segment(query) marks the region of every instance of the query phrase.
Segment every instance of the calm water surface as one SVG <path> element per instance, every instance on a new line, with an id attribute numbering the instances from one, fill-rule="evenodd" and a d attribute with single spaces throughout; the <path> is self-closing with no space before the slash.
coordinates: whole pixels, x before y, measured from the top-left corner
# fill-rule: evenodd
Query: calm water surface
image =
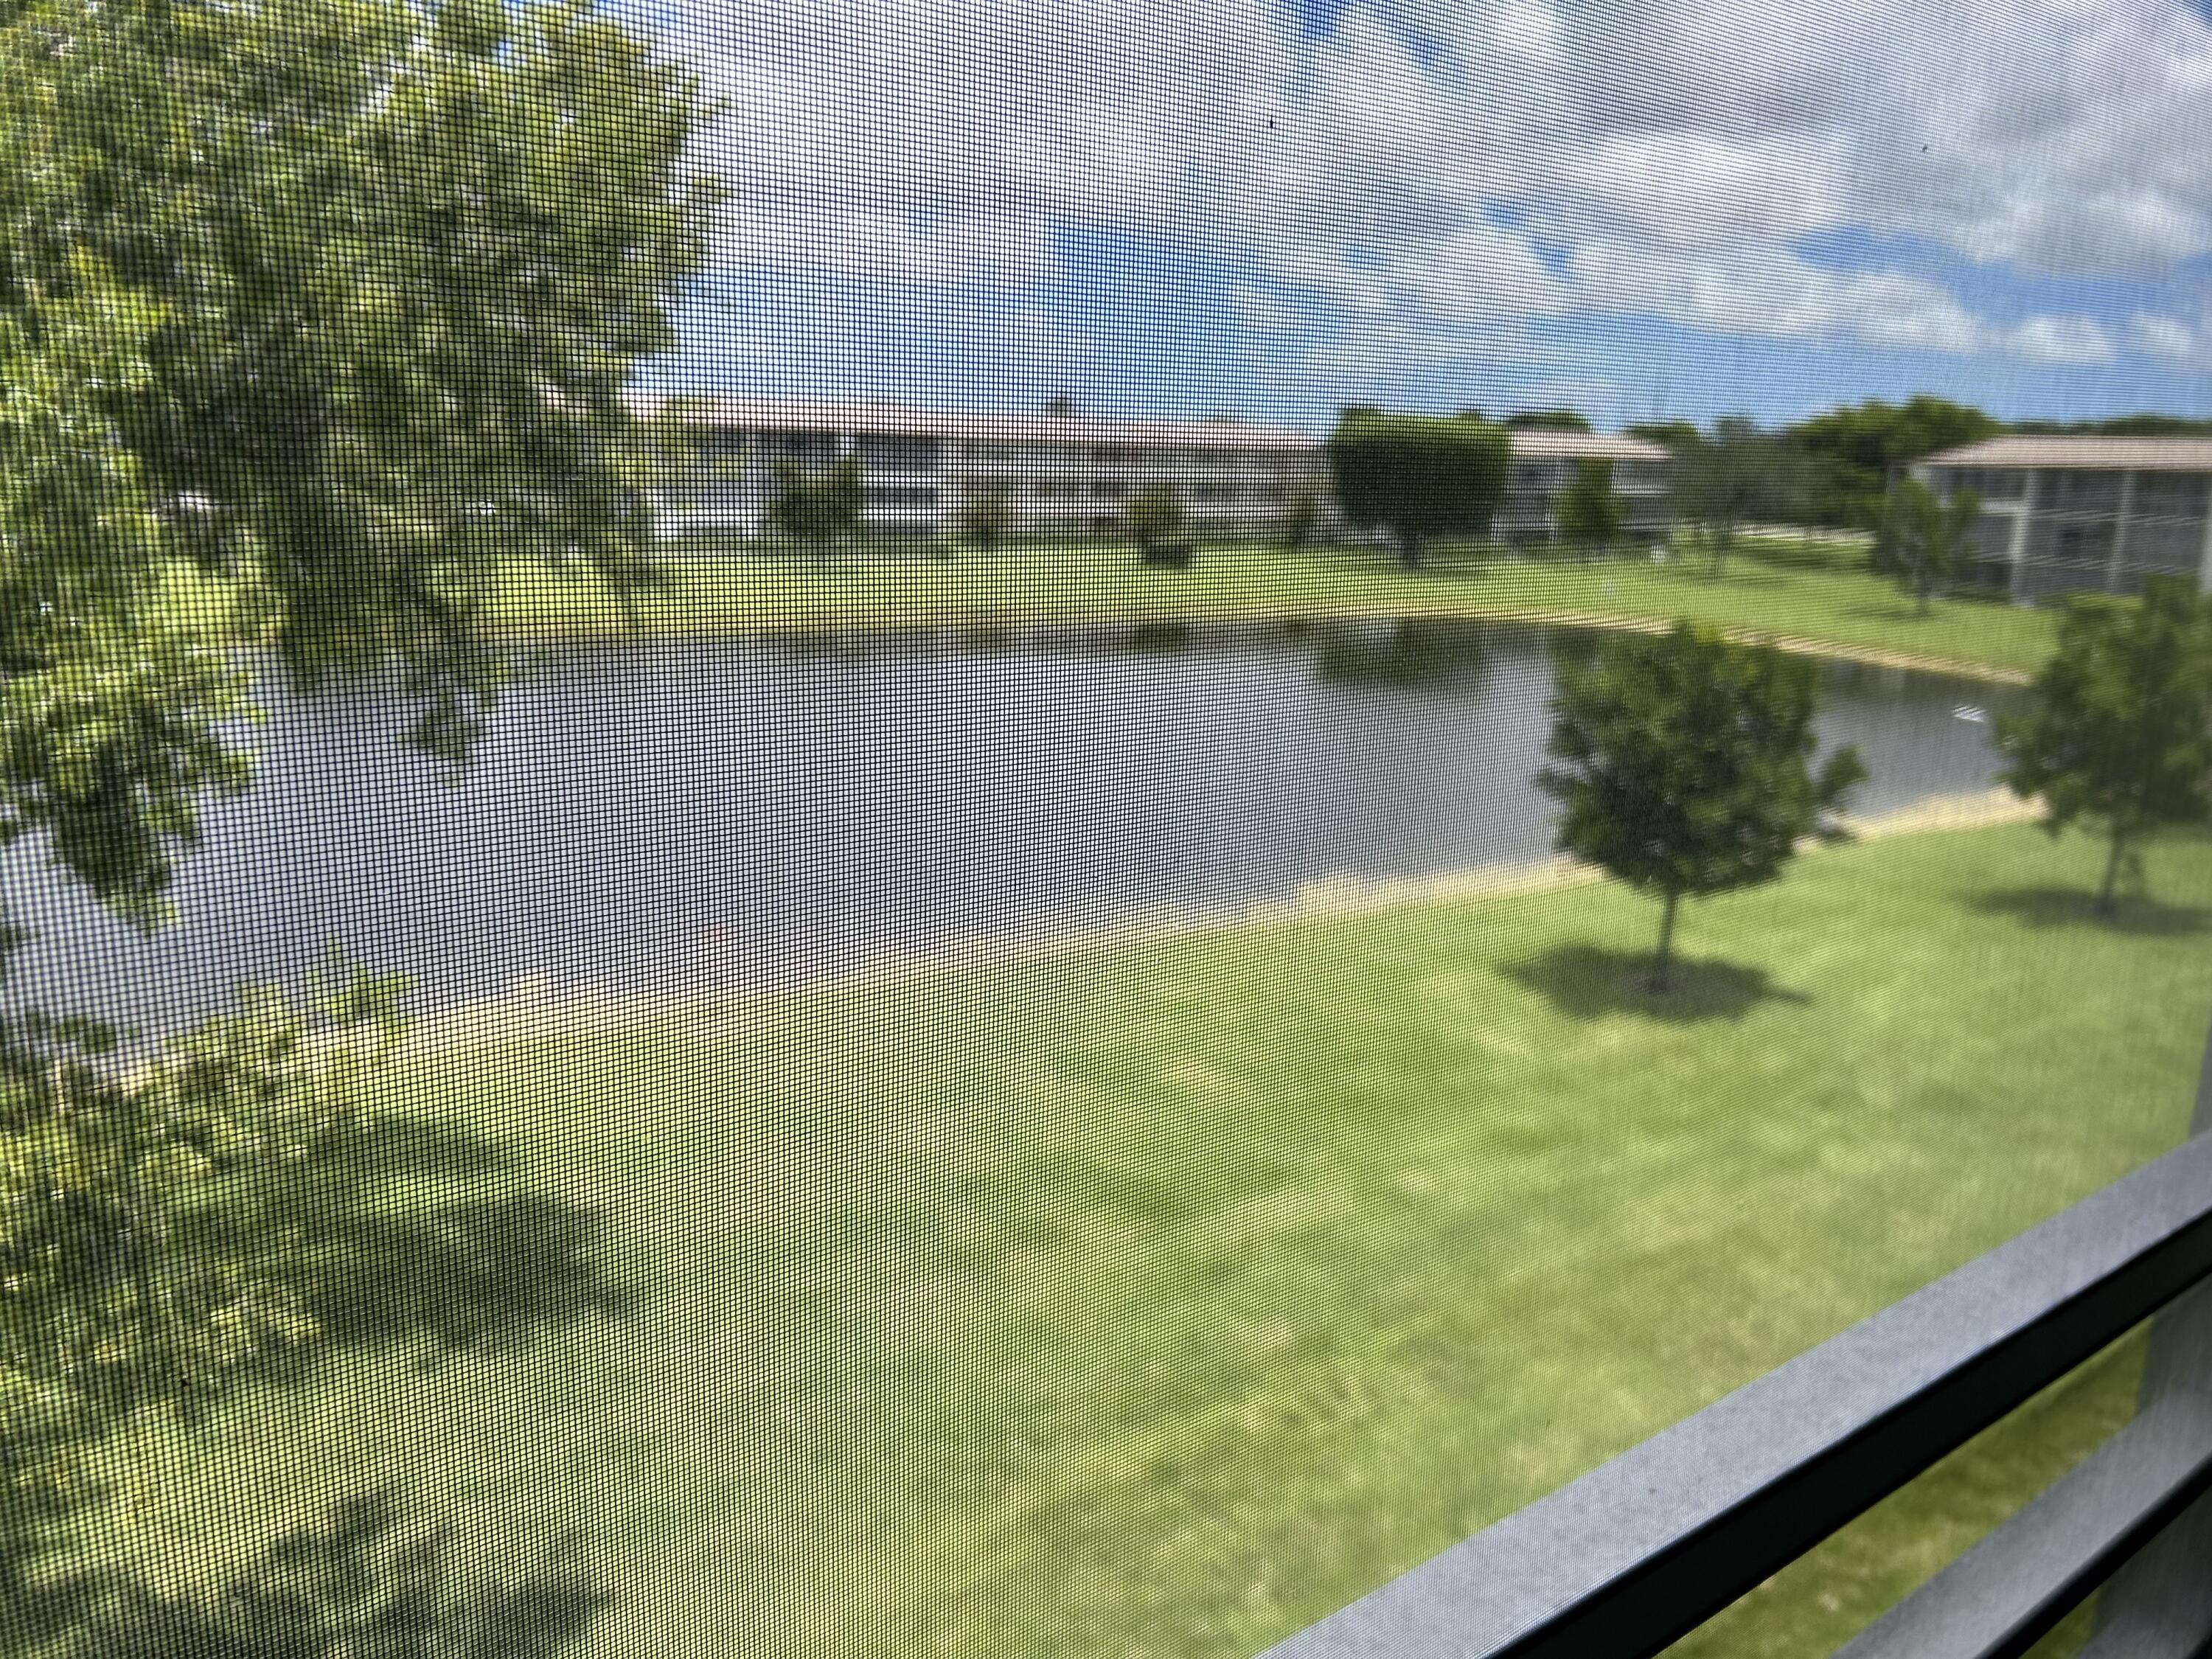
<path id="1" fill-rule="evenodd" d="M 1406 878 L 1549 853 L 1553 804 L 1536 790 L 1553 670 L 1548 639 L 1538 630 L 1384 623 L 1289 635 L 1187 635 L 1169 630 L 997 642 L 623 642 L 548 655 L 509 689 L 471 767 L 461 779 L 394 743 L 398 719 L 376 697 L 272 698 L 254 792 L 210 809 L 204 845 L 179 874 L 179 921 L 148 939 L 112 921 L 41 869 L 37 848 L 17 848 L 0 869 L 12 907 L 36 932 L 18 984 L 40 1000 L 64 1004 L 90 992 L 133 1021 L 157 1024 L 212 1006 L 238 981 L 296 975 L 336 942 L 358 961 L 414 975 L 426 1003 L 489 994 L 529 977 L 564 988 L 665 988 L 826 966 L 965 936 L 1278 897 L 1322 878 Z M 2002 690 L 1923 675 L 1838 665 L 1826 669 L 1823 743 L 1856 742 L 1874 774 L 1853 806 L 1875 811 L 1990 783 L 1993 726 L 1961 716 L 2007 706 Z"/>

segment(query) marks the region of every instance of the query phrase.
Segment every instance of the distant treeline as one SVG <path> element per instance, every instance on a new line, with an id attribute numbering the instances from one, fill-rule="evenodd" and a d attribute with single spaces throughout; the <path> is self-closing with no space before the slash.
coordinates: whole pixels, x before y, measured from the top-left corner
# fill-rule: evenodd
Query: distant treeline
<path id="1" fill-rule="evenodd" d="M 1899 404 L 1875 400 L 1836 409 L 1782 428 L 1774 434 L 1802 458 L 1801 476 L 1794 486 L 1800 514 L 1807 522 L 1868 528 L 1877 522 L 1887 487 L 1896 469 L 1932 452 L 2008 433 L 2129 436 L 2212 435 L 2212 421 L 2148 412 L 2096 421 L 2066 422 L 2043 421 L 2002 422 L 1978 409 L 1934 397 L 1917 396 Z M 1675 421 L 1632 425 L 1627 431 L 1677 450 L 1711 440 L 1689 422 Z"/>

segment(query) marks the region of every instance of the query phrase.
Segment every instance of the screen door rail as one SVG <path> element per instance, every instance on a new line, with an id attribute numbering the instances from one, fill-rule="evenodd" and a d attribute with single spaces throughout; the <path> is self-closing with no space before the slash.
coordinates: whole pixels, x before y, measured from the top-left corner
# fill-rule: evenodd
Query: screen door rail
<path id="1" fill-rule="evenodd" d="M 2201 1136 L 1739 1389 L 1274 1647 L 1269 1659 L 1648 1659 L 2212 1273 L 2212 1136 Z"/>

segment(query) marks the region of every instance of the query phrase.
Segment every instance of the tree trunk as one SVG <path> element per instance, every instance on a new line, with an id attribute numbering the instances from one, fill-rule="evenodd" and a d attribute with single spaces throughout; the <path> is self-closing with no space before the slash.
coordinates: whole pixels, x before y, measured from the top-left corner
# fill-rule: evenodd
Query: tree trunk
<path id="1" fill-rule="evenodd" d="M 1670 974 L 1673 939 L 1680 897 L 1679 894 L 1670 890 L 1665 895 L 1662 924 L 1650 982 L 1653 992 L 1663 994 L 1671 990 Z"/>
<path id="2" fill-rule="evenodd" d="M 2109 917 L 2116 914 L 2116 884 L 2124 851 L 2125 836 L 2116 824 L 2112 833 L 2107 861 L 2094 908 L 2099 915 Z"/>
<path id="3" fill-rule="evenodd" d="M 1401 563 L 1407 571 L 1419 571 L 1422 566 L 1422 549 L 1419 537 L 1411 534 L 1401 534 L 1400 538 Z"/>

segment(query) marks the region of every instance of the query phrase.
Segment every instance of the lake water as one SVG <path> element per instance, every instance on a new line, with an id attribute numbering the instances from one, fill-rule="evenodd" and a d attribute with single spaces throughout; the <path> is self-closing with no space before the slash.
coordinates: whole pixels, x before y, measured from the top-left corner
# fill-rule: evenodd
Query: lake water
<path id="1" fill-rule="evenodd" d="M 841 965 L 887 951 L 1170 908 L 1264 902 L 1326 878 L 1402 878 L 1548 854 L 1553 805 L 1533 786 L 1548 728 L 1549 642 L 1539 630 L 1383 623 L 1293 632 L 1141 630 L 969 641 L 915 638 L 813 642 L 628 641 L 547 653 L 510 686 L 470 769 L 456 784 L 439 765 L 398 745 L 390 705 L 364 695 L 271 700 L 254 792 L 209 810 L 204 843 L 178 876 L 179 921 L 149 939 L 132 934 L 41 869 L 38 848 L 16 848 L 0 870 L 13 913 L 35 931 L 18 967 L 17 994 L 56 1006 L 87 1000 L 147 1025 L 212 1006 L 239 981 L 296 975 L 335 942 L 360 962 L 415 976 L 424 1003 L 491 994 L 526 978 L 566 988 L 665 989 Z M 1873 774 L 1852 809 L 1873 812 L 1991 782 L 1993 726 L 1961 715 L 2010 706 L 2002 690 L 1889 669 L 1826 666 L 1822 741 L 1857 743 Z"/>

